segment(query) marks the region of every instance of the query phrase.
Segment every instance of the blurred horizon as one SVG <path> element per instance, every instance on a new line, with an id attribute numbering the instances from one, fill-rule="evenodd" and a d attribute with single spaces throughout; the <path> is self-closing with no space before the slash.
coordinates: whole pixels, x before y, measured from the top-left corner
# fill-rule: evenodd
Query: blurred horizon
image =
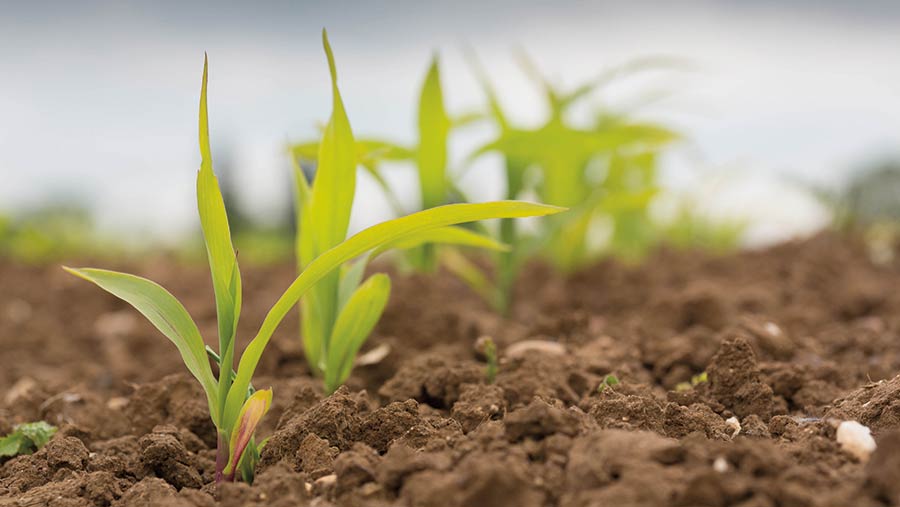
<path id="1" fill-rule="evenodd" d="M 664 55 L 689 61 L 689 69 L 660 72 L 611 87 L 584 103 L 578 114 L 588 116 L 601 106 L 615 111 L 658 97 L 638 110 L 639 116 L 673 124 L 689 139 L 662 160 L 663 183 L 676 191 L 693 193 L 711 216 L 748 218 L 750 244 L 762 244 L 811 231 L 827 222 L 827 215 L 802 184 L 835 186 L 867 164 L 900 157 L 900 3 L 888 1 L 846 2 L 652 2 L 626 5 L 612 2 L 392 2 L 383 6 L 368 2 L 179 3 L 90 0 L 85 2 L 9 2 L 0 21 L 0 154 L 0 213 L 15 213 L 50 202 L 72 202 L 87 205 L 102 229 L 175 241 L 197 226 L 193 183 L 199 162 L 196 115 L 204 50 L 209 54 L 211 136 L 217 172 L 226 166 L 241 205 L 260 221 L 283 217 L 291 198 L 286 142 L 312 139 L 330 112 L 330 89 L 319 30 L 326 27 L 335 52 L 341 89 L 354 133 L 414 144 L 417 93 L 432 54 L 440 54 L 443 85 L 450 112 L 457 115 L 481 108 L 485 100 L 462 53 L 465 46 L 475 49 L 512 117 L 526 126 L 540 123 L 544 113 L 538 90 L 516 62 L 517 48 L 523 48 L 556 84 L 570 88 L 610 67 L 641 57 Z M 500 198 L 502 179 L 496 158 L 485 158 L 467 170 L 463 185 L 475 201 Z M 370 180 L 361 175 L 353 222 L 354 230 L 391 215 L 389 206 Z M 471 148 L 490 137 L 490 127 L 476 125 L 451 138 L 451 167 L 459 169 Z M 416 197 L 412 168 L 395 168 L 387 176 L 412 210 Z"/>

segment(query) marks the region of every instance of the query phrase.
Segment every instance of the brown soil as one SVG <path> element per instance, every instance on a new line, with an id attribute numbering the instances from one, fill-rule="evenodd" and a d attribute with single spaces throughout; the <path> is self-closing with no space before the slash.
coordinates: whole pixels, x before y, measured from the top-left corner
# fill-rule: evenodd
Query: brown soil
<path id="1" fill-rule="evenodd" d="M 305 368 L 293 316 L 281 326 L 264 358 L 254 384 L 274 387 L 276 400 L 261 432 L 270 436 L 254 484 L 225 484 L 216 499 L 213 483 L 215 437 L 198 384 L 184 372 L 175 349 L 126 305 L 53 266 L 27 267 L 0 260 L 0 433 L 20 422 L 43 419 L 60 426 L 60 432 L 37 454 L 0 461 L 0 506 L 210 506 L 214 505 L 491 506 L 900 506 L 900 281 L 900 265 L 872 266 L 859 244 L 830 234 L 804 241 L 725 257 L 661 251 L 639 268 L 605 261 L 565 280 L 542 266 L 533 266 L 518 288 L 519 301 L 510 320 L 499 318 L 459 282 L 443 274 L 432 278 L 395 276 L 393 300 L 367 349 L 387 345 L 390 353 L 378 363 L 357 368 L 347 385 L 328 398 Z M 158 280 L 183 300 L 207 337 L 215 337 L 214 306 L 208 274 L 203 268 L 160 260 L 120 267 Z M 240 335 L 246 339 L 293 275 L 288 266 L 245 269 L 245 303 Z M 866 464 L 841 449 L 835 437 L 837 421 L 854 419 L 871 427 L 879 447 Z M 474 343 L 483 335 L 493 336 L 502 354 L 496 384 L 486 385 L 485 364 Z M 705 370 L 709 380 L 687 390 L 675 387 Z M 607 374 L 617 375 L 620 384 L 597 389 Z M 741 422 L 739 434 L 727 420 L 733 416 Z"/>

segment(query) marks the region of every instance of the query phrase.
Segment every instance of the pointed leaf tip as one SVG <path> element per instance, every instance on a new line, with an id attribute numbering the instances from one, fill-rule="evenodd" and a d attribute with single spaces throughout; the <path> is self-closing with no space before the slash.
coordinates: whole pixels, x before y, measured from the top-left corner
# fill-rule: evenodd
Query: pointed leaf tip
<path id="1" fill-rule="evenodd" d="M 328 38 L 327 31 L 323 27 L 322 36 L 323 47 L 325 51 L 333 84 L 336 88 L 337 77 L 336 70 L 336 66 L 334 58 L 332 49 Z"/>
<path id="2" fill-rule="evenodd" d="M 208 57 L 204 52 L 204 64 L 201 85 L 201 89 L 199 109 L 199 143 L 201 154 L 201 171 L 207 168 L 211 171 L 212 164 L 211 159 L 211 153 L 209 137 L 207 96 L 208 70 Z"/>
<path id="3" fill-rule="evenodd" d="M 68 266 L 62 265 L 61 268 L 68 273 L 80 278 L 90 281 L 82 272 L 81 269 L 77 268 L 73 268 Z"/>

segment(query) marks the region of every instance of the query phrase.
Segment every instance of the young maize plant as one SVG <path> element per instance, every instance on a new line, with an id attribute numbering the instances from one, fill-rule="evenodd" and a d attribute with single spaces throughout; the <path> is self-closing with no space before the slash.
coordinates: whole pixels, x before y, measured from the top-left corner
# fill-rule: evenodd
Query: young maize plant
<path id="1" fill-rule="evenodd" d="M 335 292 L 335 271 L 348 261 L 393 243 L 414 242 L 452 225 L 485 219 L 550 215 L 562 210 L 557 207 L 521 202 L 499 202 L 443 206 L 375 225 L 345 240 L 342 235 L 349 211 L 330 206 L 329 200 L 344 200 L 353 194 L 353 185 L 340 176 L 319 180 L 320 193 L 310 201 L 308 220 L 328 229 L 328 242 L 302 271 L 269 310 L 257 333 L 244 350 L 234 371 L 235 337 L 242 304 L 241 276 L 219 185 L 212 166 L 207 114 L 207 65 L 204 61 L 200 101 L 199 140 L 202 162 L 197 178 L 198 209 L 212 277 L 217 311 L 219 346 L 218 352 L 208 352 L 197 326 L 181 303 L 163 287 L 147 279 L 124 273 L 92 268 L 64 268 L 69 272 L 93 283 L 130 304 L 144 316 L 177 347 L 186 366 L 205 391 L 211 419 L 218 432 L 215 479 L 219 483 L 234 480 L 238 470 L 245 482 L 251 482 L 262 444 L 257 442 L 253 433 L 271 405 L 272 390 L 254 390 L 250 381 L 262 355 L 278 324 L 308 291 Z M 378 297 L 386 297 L 386 277 L 375 277 L 362 286 L 367 289 L 349 296 L 334 327 L 340 336 L 359 336 L 355 330 L 370 327 L 372 316 L 369 305 L 378 306 Z M 353 158 L 350 133 L 340 100 L 336 97 L 336 118 L 325 135 L 336 141 L 323 143 L 323 155 L 342 168 Z M 340 343 L 331 348 L 326 342 L 321 350 L 341 368 L 352 366 L 352 357 L 348 359 L 353 343 Z M 218 380 L 213 374 L 210 358 L 219 363 Z M 328 51 L 327 39 L 323 31 L 323 41 Z"/>
<path id="2" fill-rule="evenodd" d="M 375 274 L 363 282 L 364 271 L 370 259 L 389 249 L 415 250 L 427 245 L 441 243 L 501 250 L 505 246 L 490 238 L 457 226 L 444 226 L 386 242 L 366 256 L 325 277 L 301 299 L 301 331 L 305 353 L 312 370 L 323 378 L 326 392 L 332 392 L 344 382 L 351 372 L 356 355 L 382 314 L 390 293 L 390 281 L 386 274 Z M 333 111 L 317 149 L 315 179 L 309 184 L 303 171 L 295 164 L 298 207 L 296 245 L 298 265 L 301 272 L 329 249 L 345 240 L 355 193 L 356 168 L 360 163 L 360 143 L 355 142 L 337 84 L 336 68 L 331 48 L 325 39 L 325 48 L 332 80 Z M 419 156 L 428 167 L 443 167 L 444 141 L 423 141 Z M 442 176 L 429 183 L 428 202 L 441 203 L 446 195 L 446 177 Z M 436 63 L 429 73 L 425 88 L 431 90 L 422 96 L 431 96 L 437 82 Z M 439 137 L 446 139 L 446 123 L 438 122 L 434 129 L 444 129 Z M 430 209 L 438 214 L 459 205 L 449 205 Z M 430 136 L 431 127 L 423 125 L 422 136 Z M 512 203 L 496 203 L 498 211 Z M 438 87 L 435 102 L 440 103 Z"/>
<path id="3" fill-rule="evenodd" d="M 639 189 L 631 188 L 634 173 L 642 170 L 656 159 L 649 155 L 678 138 L 674 132 L 658 125 L 631 120 L 623 116 L 602 115 L 593 128 L 576 128 L 569 125 L 566 116 L 572 106 L 615 78 L 658 63 L 654 61 L 636 63 L 607 72 L 569 92 L 560 91 L 536 72 L 526 59 L 527 73 L 538 82 L 546 99 L 549 116 L 543 125 L 534 129 L 517 128 L 510 123 L 489 80 L 475 58 L 470 53 L 470 62 L 487 98 L 489 114 L 499 131 L 497 137 L 474 152 L 470 160 L 489 152 L 498 152 L 505 157 L 506 199 L 513 199 L 532 189 L 545 201 L 572 208 L 570 212 L 545 222 L 541 237 L 529 242 L 520 236 L 513 221 L 501 221 L 500 241 L 513 246 L 512 251 L 500 255 L 497 286 L 500 309 L 508 307 L 511 287 L 521 263 L 541 244 L 552 261 L 561 269 L 572 270 L 586 262 L 590 254 L 587 242 L 589 226 L 597 213 L 613 215 L 615 225 L 620 226 L 615 217 L 622 210 L 636 206 L 646 208 L 655 192 L 655 172 L 640 180 Z M 590 163 L 598 160 L 606 163 L 606 177 L 596 180 L 589 169 Z M 529 178 L 529 172 L 533 167 L 539 171 L 539 178 Z"/>
<path id="4" fill-rule="evenodd" d="M 465 201 L 463 194 L 456 185 L 448 168 L 448 138 L 452 129 L 460 127 L 476 119 L 476 115 L 466 115 L 452 119 L 446 110 L 441 83 L 438 57 L 434 56 L 427 70 L 418 99 L 418 145 L 408 147 L 378 139 L 359 139 L 355 141 L 356 163 L 362 166 L 376 181 L 398 215 L 405 214 L 402 205 L 382 174 L 384 162 L 398 162 L 414 164 L 417 169 L 420 195 L 421 209 L 427 209 L 453 202 Z M 427 272 L 433 271 L 440 261 L 435 242 L 426 242 L 416 247 L 407 249 L 406 259 L 415 270 Z M 322 164 L 320 157 L 321 147 L 319 142 L 305 142 L 292 145 L 290 150 L 297 159 Z M 496 250 L 501 245 L 486 237 L 481 242 Z M 451 243 L 454 241 L 438 241 L 442 243 Z"/>

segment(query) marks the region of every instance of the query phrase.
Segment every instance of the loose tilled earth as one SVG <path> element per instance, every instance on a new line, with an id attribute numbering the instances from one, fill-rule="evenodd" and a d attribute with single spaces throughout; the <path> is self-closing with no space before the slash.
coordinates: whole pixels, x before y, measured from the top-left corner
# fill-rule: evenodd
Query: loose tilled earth
<path id="1" fill-rule="evenodd" d="M 215 434 L 198 384 L 186 374 L 173 346 L 125 304 L 53 266 L 31 267 L 0 261 L 0 433 L 17 423 L 44 419 L 61 429 L 41 452 L 0 462 L 0 505 L 102 506 L 327 505 L 465 507 L 474 506 L 876 506 L 900 505 L 900 262 L 876 267 L 857 242 L 827 234 L 800 242 L 723 257 L 662 251 L 638 268 L 607 260 L 565 280 L 542 266 L 533 266 L 518 288 L 519 302 L 511 319 L 503 320 L 452 277 L 395 276 L 391 305 L 366 350 L 375 350 L 340 391 L 324 398 L 319 382 L 311 378 L 301 353 L 295 314 L 281 326 L 262 361 L 254 385 L 274 387 L 275 403 L 260 434 L 273 436 L 263 451 L 255 484 L 225 484 L 216 496 L 213 480 Z M 208 339 L 215 337 L 214 301 L 206 268 L 161 260 L 118 266 L 159 281 L 184 301 Z M 246 343 L 270 305 L 293 277 L 291 266 L 245 269 L 245 307 L 240 334 Z M 879 447 L 865 464 L 836 443 L 836 423 L 852 419 L 871 427 Z M 500 348 L 501 362 L 495 385 L 485 384 L 485 364 L 476 344 L 481 336 L 492 336 Z M 675 386 L 705 371 L 709 380 L 685 391 Z M 612 372 L 622 383 L 598 391 L 603 378 Z"/>

